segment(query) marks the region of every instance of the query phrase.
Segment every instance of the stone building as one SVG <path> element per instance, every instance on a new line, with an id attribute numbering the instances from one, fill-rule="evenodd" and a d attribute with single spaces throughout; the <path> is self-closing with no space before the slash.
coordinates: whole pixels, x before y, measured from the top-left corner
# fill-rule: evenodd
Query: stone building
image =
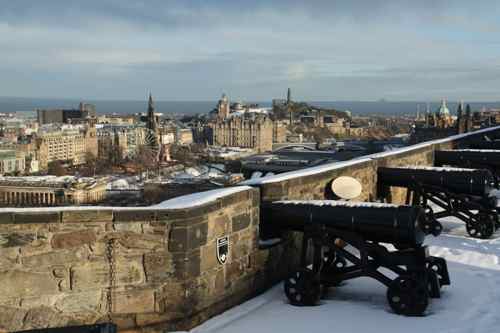
<path id="1" fill-rule="evenodd" d="M 123 129 L 111 128 L 105 128 L 97 130 L 98 155 L 97 155 L 100 160 L 105 160 L 113 162 L 117 162 L 124 159 L 128 156 L 128 140 L 127 131 Z"/>
<path id="2" fill-rule="evenodd" d="M 193 133 L 192 129 L 188 128 L 179 128 L 176 130 L 175 137 L 175 141 L 177 144 L 186 145 L 190 144 L 194 142 Z"/>
<path id="3" fill-rule="evenodd" d="M 221 100 L 219 100 L 217 107 L 217 117 L 220 119 L 226 119 L 230 114 L 230 103 L 228 98 L 225 93 L 224 95 L 223 93 Z"/>
<path id="4" fill-rule="evenodd" d="M 233 147 L 252 148 L 259 152 L 263 152 L 272 150 L 273 138 L 273 122 L 268 116 L 262 116 L 248 117 L 242 116 L 240 117 L 231 117 L 224 119 L 219 119 L 211 124 L 213 131 L 213 144 L 219 146 Z"/>
<path id="5" fill-rule="evenodd" d="M 287 128 L 285 122 L 277 120 L 276 120 L 274 121 L 273 122 L 273 143 L 282 143 L 286 142 L 287 132 Z"/>
<path id="6" fill-rule="evenodd" d="M 5 206 L 35 207 L 69 205 L 76 205 L 97 203 L 103 200 L 106 194 L 106 181 L 103 179 L 64 177 L 47 176 L 43 177 L 4 177 L 0 178 L 0 205 Z"/>
<path id="7" fill-rule="evenodd" d="M 22 151 L 10 150 L 0 150 L 0 175 L 10 174 L 14 174 L 16 173 L 20 174 L 24 174 L 26 165 L 25 159 L 25 155 Z"/>
<path id="8" fill-rule="evenodd" d="M 454 121 L 448 108 L 446 104 L 446 100 L 443 99 L 439 108 L 434 114 L 427 112 L 426 117 L 426 124 L 428 127 L 441 128 L 441 129 L 450 128 L 454 126 Z"/>
<path id="9" fill-rule="evenodd" d="M 470 107 L 468 104 L 464 115 L 463 104 L 461 101 L 457 110 L 457 121 L 453 118 L 446 104 L 446 100 L 443 99 L 439 108 L 435 113 L 431 113 L 428 106 L 426 113 L 425 120 L 423 123 L 417 119 L 414 126 L 411 131 L 409 143 L 414 144 L 420 142 L 446 137 L 459 133 L 463 133 L 471 131 L 471 116 Z"/>
<path id="10" fill-rule="evenodd" d="M 351 134 L 350 133 L 350 123 L 348 119 L 339 117 L 331 116 L 325 116 L 324 115 L 323 120 L 324 127 L 328 129 L 332 134 L 342 136 Z"/>
<path id="11" fill-rule="evenodd" d="M 106 115 L 98 116 L 97 119 L 97 123 L 99 124 L 120 125 L 133 125 L 137 122 L 135 116 L 131 115 L 119 115 L 113 114 L 111 115 Z"/>
<path id="12" fill-rule="evenodd" d="M 77 126 L 67 125 L 43 128 L 36 137 L 37 149 L 39 153 L 40 169 L 45 170 L 50 162 L 58 160 L 63 161 L 69 161 L 74 165 L 80 165 L 86 163 L 86 155 L 91 154 L 97 157 L 98 153 L 97 135 L 95 125 L 90 124 Z"/>

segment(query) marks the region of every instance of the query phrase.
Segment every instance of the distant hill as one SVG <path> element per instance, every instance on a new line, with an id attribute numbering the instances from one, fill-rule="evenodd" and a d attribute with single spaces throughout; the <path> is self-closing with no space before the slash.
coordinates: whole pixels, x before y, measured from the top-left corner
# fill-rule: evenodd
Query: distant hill
<path id="1" fill-rule="evenodd" d="M 334 108 L 323 107 L 315 106 L 305 102 L 293 102 L 290 106 L 291 111 L 295 117 L 302 115 L 308 115 L 320 111 L 324 114 L 334 116 L 340 118 L 349 118 L 349 114 L 344 111 L 340 111 Z M 275 118 L 280 119 L 286 119 L 289 117 L 289 113 L 288 106 L 284 105 L 278 105 L 273 108 Z"/>

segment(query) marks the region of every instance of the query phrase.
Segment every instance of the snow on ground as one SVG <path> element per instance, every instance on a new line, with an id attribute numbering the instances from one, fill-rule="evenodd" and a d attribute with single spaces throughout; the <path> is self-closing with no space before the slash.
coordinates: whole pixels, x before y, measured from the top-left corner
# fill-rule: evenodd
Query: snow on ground
<path id="1" fill-rule="evenodd" d="M 500 230 L 491 240 L 479 240 L 468 237 L 464 225 L 453 218 L 442 220 L 445 230 L 439 237 L 428 236 L 426 240 L 432 255 L 441 256 L 447 259 L 452 284 L 443 288 L 441 298 L 432 300 L 425 317 L 406 317 L 394 314 L 386 301 L 386 287 L 374 280 L 366 278 L 361 278 L 345 282 L 342 286 L 332 289 L 318 307 L 295 307 L 288 304 L 281 283 L 265 293 L 208 321 L 192 330 L 191 333 L 274 333 L 279 332 L 294 333 L 305 332 L 309 333 L 354 332 L 403 332 L 407 333 L 436 332 L 458 333 L 463 332 L 500 332 L 500 263 Z"/>

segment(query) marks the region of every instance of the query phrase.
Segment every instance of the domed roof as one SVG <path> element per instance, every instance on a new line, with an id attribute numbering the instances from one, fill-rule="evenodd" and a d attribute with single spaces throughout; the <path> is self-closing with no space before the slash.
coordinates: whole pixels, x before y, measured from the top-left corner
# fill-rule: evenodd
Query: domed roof
<path id="1" fill-rule="evenodd" d="M 446 103 L 446 100 L 443 99 L 441 104 L 440 108 L 439 108 L 437 113 L 441 116 L 449 116 L 450 114 L 449 108 L 448 110 Z"/>

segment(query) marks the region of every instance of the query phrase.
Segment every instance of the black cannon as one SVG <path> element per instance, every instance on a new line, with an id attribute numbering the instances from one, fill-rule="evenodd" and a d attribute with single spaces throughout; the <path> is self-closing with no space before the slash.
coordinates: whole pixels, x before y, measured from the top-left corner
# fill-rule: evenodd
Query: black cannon
<path id="1" fill-rule="evenodd" d="M 472 149 L 479 149 L 496 150 L 500 150 L 500 140 L 477 140 L 472 142 L 467 146 Z"/>
<path id="2" fill-rule="evenodd" d="M 500 150 L 470 149 L 459 149 L 457 150 L 436 150 L 434 156 L 434 162 L 436 166 L 452 166 L 468 168 L 489 169 L 492 173 L 495 180 L 495 186 L 498 187 L 500 178 Z"/>
<path id="3" fill-rule="evenodd" d="M 262 209 L 263 225 L 271 225 L 274 230 L 299 232 L 303 234 L 300 269 L 292 274 L 285 282 L 285 292 L 291 304 L 300 306 L 316 304 L 320 299 L 323 289 L 339 285 L 342 281 L 364 276 L 374 278 L 388 287 L 387 298 L 392 309 L 398 314 L 411 315 L 422 315 L 427 307 L 429 297 L 440 298 L 441 286 L 450 284 L 446 261 L 441 258 L 429 256 L 426 247 L 422 245 L 425 237 L 422 225 L 426 223 L 426 214 L 423 208 L 415 206 L 399 206 L 388 204 L 323 200 L 325 201 L 281 201 L 263 204 Z M 397 277 L 392 279 L 379 268 L 385 268 L 395 273 Z M 394 244 L 395 250 L 390 250 L 385 243 Z"/>
<path id="4" fill-rule="evenodd" d="M 117 328 L 116 324 L 110 323 L 101 323 L 101 324 L 74 326 L 51 328 L 36 329 L 23 331 L 19 331 L 16 333 L 117 333 Z"/>
<path id="5" fill-rule="evenodd" d="M 430 219 L 433 214 L 435 219 L 450 216 L 454 216 L 466 223 L 467 232 L 473 237 L 482 238 L 489 238 L 495 231 L 498 225 L 497 198 L 491 195 L 495 180 L 491 172 L 485 169 L 446 168 L 436 167 L 418 167 L 400 167 L 392 168 L 382 167 L 378 168 L 378 180 L 380 187 L 385 186 L 387 190 L 388 186 L 404 187 L 408 189 L 406 203 L 425 207 Z M 434 213 L 429 203 L 439 207 L 442 211 Z"/>

